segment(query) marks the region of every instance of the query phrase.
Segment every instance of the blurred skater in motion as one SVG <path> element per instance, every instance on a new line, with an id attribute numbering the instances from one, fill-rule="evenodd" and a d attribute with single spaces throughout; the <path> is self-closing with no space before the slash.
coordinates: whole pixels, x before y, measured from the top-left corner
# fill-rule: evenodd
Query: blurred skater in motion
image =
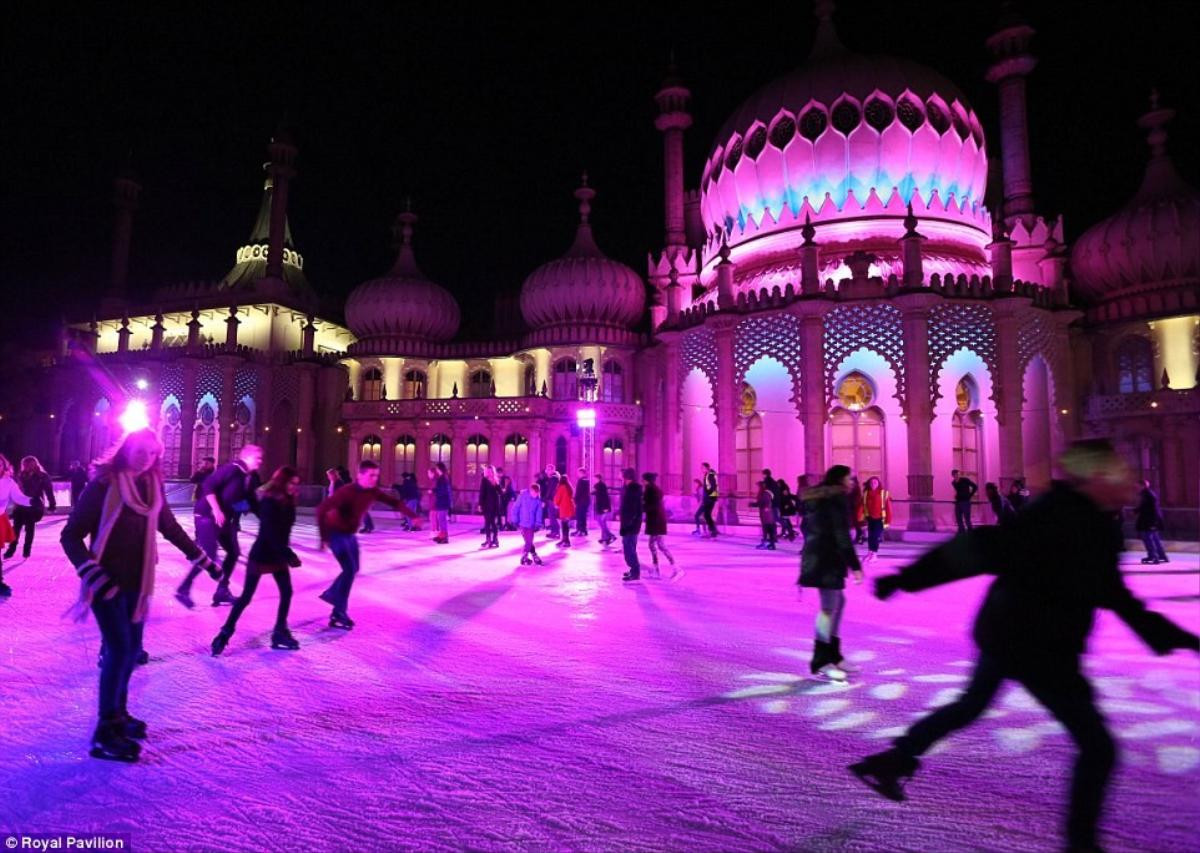
<path id="1" fill-rule="evenodd" d="M 1090 440 L 1075 443 L 1060 460 L 1066 479 L 1035 500 L 1007 526 L 981 527 L 935 548 L 899 573 L 878 578 L 875 595 L 885 599 L 899 590 L 914 592 L 985 572 L 997 574 L 976 619 L 973 636 L 980 649 L 972 679 L 962 696 L 916 723 L 888 749 L 851 766 L 851 770 L 876 791 L 893 800 L 904 800 L 904 784 L 919 767 L 918 757 L 944 737 L 976 720 L 987 708 L 1005 679 L 1020 682 L 1067 730 L 1079 749 L 1072 780 L 1066 831 L 1069 851 L 1098 851 L 1096 832 L 1107 784 L 1116 760 L 1116 747 L 1095 704 L 1092 687 L 1081 671 L 1080 660 L 1098 608 L 1111 609 L 1160 656 L 1178 648 L 1200 651 L 1200 638 L 1149 609 L 1126 588 L 1117 563 L 1124 541 L 1113 514 L 1133 496 L 1129 469 L 1107 440 Z"/>
<path id="2" fill-rule="evenodd" d="M 541 527 L 543 521 L 544 505 L 540 493 L 540 486 L 535 482 L 519 494 L 514 507 L 514 517 L 522 535 L 524 546 L 521 558 L 521 565 L 542 564 L 542 560 L 537 554 L 534 539 L 535 534 Z"/>
<path id="3" fill-rule="evenodd" d="M 813 657 L 810 662 L 810 670 L 813 675 L 836 681 L 844 681 L 851 669 L 844 664 L 839 629 L 845 605 L 845 582 L 847 575 L 852 573 L 856 584 L 862 581 L 861 567 L 850 533 L 849 504 L 848 497 L 852 484 L 849 467 L 836 464 L 829 469 L 819 485 L 804 492 L 803 529 L 804 540 L 801 556 L 801 570 L 798 582 L 802 587 L 813 587 L 819 589 L 819 610 L 816 620 Z"/>
<path id="4" fill-rule="evenodd" d="M 0 548 L 16 541 L 16 533 L 10 521 L 7 511 L 10 502 L 19 506 L 28 506 L 29 500 L 12 476 L 13 472 L 11 465 L 6 457 L 0 454 Z M 3 580 L 3 557 L 0 557 L 0 598 L 6 598 L 11 596 L 12 590 Z"/>
<path id="5" fill-rule="evenodd" d="M 657 484 L 657 473 L 644 473 L 641 478 L 645 484 L 643 492 L 645 523 L 645 531 L 648 537 L 648 545 L 653 563 L 650 576 L 656 579 L 660 578 L 659 551 L 666 557 L 671 567 L 670 580 L 675 580 L 683 574 L 676 566 L 676 561 L 665 545 L 665 538 L 668 524 L 663 491 Z"/>
<path id="6" fill-rule="evenodd" d="M 30 455 L 22 458 L 16 480 L 21 490 L 29 499 L 28 506 L 15 506 L 13 514 L 13 525 L 16 536 L 3 556 L 10 559 L 15 553 L 21 533 L 26 532 L 22 554 L 27 560 L 30 556 L 37 523 L 44 517 L 46 510 L 54 511 L 57 507 L 51 479 L 36 457 Z"/>

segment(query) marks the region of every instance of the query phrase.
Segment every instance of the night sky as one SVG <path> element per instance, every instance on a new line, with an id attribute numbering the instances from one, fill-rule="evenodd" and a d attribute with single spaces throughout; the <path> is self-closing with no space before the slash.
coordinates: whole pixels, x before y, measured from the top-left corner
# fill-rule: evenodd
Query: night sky
<path id="1" fill-rule="evenodd" d="M 300 149 L 299 175 L 292 188 L 289 220 L 310 281 L 335 307 L 358 282 L 385 272 L 392 260 L 390 225 L 409 194 L 418 215 L 416 254 L 426 273 L 458 295 L 468 324 L 487 324 L 494 292 L 517 289 L 533 267 L 562 253 L 572 240 L 579 173 L 586 168 L 598 193 L 592 216 L 604 251 L 643 272 L 645 255 L 662 241 L 661 148 L 652 99 L 673 48 L 693 95 L 694 128 L 687 134 L 688 186 L 695 186 L 714 133 L 730 111 L 759 86 L 804 62 L 815 25 L 808 2 L 676 6 L 599 4 L 507 5 L 465 15 L 466 4 L 322 4 L 303 14 L 280 7 L 248 15 L 249 4 L 166 4 L 152 10 L 73 9 L 69 15 L 8 10 L 3 58 L 3 208 L 0 324 L 7 339 L 41 336 L 62 311 L 89 312 L 88 299 L 107 285 L 112 220 L 111 181 L 128 154 L 144 188 L 134 233 L 130 283 L 136 296 L 167 282 L 222 278 L 253 223 L 261 192 L 266 142 L 285 119 Z M 1066 213 L 1069 239 L 1128 199 L 1140 178 L 1147 148 L 1135 124 L 1153 85 L 1180 114 L 1171 126 L 1171 149 L 1185 177 L 1196 184 L 1200 113 L 1191 2 L 1057 2 L 1027 4 L 1040 63 L 1029 85 L 1035 189 L 1041 211 Z M 905 55 L 943 72 L 963 89 L 984 122 L 992 155 L 998 153 L 996 91 L 982 79 L 989 60 L 983 43 L 998 16 L 998 2 L 842 0 L 835 17 L 841 40 L 854 51 Z"/>

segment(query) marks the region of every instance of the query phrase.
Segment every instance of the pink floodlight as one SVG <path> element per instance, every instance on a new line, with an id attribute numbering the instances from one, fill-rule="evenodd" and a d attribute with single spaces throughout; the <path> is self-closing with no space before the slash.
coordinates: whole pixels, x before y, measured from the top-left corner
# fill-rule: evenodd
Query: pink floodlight
<path id="1" fill-rule="evenodd" d="M 577 424 L 580 428 L 594 428 L 597 422 L 595 409 L 588 408 L 578 410 L 576 414 Z"/>
<path id="2" fill-rule="evenodd" d="M 119 422 L 123 430 L 127 434 L 141 430 L 149 427 L 149 419 L 146 404 L 140 400 L 131 400 L 126 406 L 119 418 Z"/>

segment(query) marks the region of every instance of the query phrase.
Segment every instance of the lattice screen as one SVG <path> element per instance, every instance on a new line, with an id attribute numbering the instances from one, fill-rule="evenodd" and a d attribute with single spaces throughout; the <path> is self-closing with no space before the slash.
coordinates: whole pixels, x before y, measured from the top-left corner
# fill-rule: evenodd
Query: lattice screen
<path id="1" fill-rule="evenodd" d="M 734 354 L 735 368 L 735 387 L 740 387 L 750 367 L 761 357 L 768 356 L 780 362 L 788 371 L 792 379 L 793 391 L 792 402 L 798 401 L 800 396 L 802 361 L 802 341 L 799 318 L 788 314 L 749 317 L 737 325 Z"/>
<path id="2" fill-rule="evenodd" d="M 869 349 L 881 355 L 891 366 L 896 378 L 896 398 L 903 404 L 906 393 L 903 332 L 901 311 L 896 306 L 885 304 L 840 306 L 830 311 L 825 318 L 825 381 L 827 398 L 832 400 L 834 374 L 838 366 L 852 353 L 861 348 Z"/>
<path id="3" fill-rule="evenodd" d="M 950 355 L 961 349 L 966 348 L 978 355 L 986 364 L 991 374 L 993 389 L 998 384 L 998 374 L 995 326 L 991 310 L 988 306 L 978 304 L 944 303 L 934 307 L 928 315 L 928 331 L 931 401 L 935 406 L 940 396 L 938 377 L 942 365 Z"/>
<path id="4" fill-rule="evenodd" d="M 685 371 L 689 372 L 695 368 L 700 368 L 714 385 L 717 380 L 717 351 L 714 332 L 706 327 L 701 327 L 687 333 L 684 337 L 682 349 Z"/>

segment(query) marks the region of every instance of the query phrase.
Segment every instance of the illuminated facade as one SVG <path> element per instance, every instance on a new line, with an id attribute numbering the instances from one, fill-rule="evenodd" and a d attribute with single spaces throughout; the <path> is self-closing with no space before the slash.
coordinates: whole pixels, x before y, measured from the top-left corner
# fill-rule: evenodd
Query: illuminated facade
<path id="1" fill-rule="evenodd" d="M 383 466 L 385 483 L 443 460 L 467 504 L 482 462 L 498 463 L 524 483 L 545 465 L 602 470 L 614 481 L 626 464 L 657 472 L 669 496 L 686 507 L 702 461 L 720 472 L 725 520 L 735 520 L 763 466 L 789 479 L 839 463 L 881 478 L 894 496 L 899 524 L 922 531 L 950 524 L 951 468 L 1002 486 L 1022 477 L 1036 490 L 1050 482 L 1056 451 L 1077 434 L 1112 435 L 1162 495 L 1174 532 L 1195 534 L 1199 447 L 1200 196 L 1179 177 L 1166 152 L 1167 111 L 1156 104 L 1140 122 L 1149 133 L 1151 156 L 1143 186 L 1127 207 L 1085 232 L 1068 253 L 1061 218 L 1043 214 L 1033 192 L 1025 102 L 1032 28 L 1010 19 L 987 41 L 999 103 L 1002 196 L 985 205 L 989 152 L 978 115 L 954 83 L 907 59 L 854 54 L 838 42 L 830 3 L 822 2 L 813 52 L 801 69 L 765 85 L 733 113 L 715 137 L 694 191 L 687 189 L 683 155 L 691 92 L 672 76 L 656 95 L 664 155 L 665 237 L 643 276 L 600 252 L 590 223 L 592 188 L 577 189 L 580 217 L 571 249 L 528 275 L 519 298 L 524 328 L 480 342 L 458 339 L 459 308 L 451 294 L 422 274 L 413 252 L 414 213 L 397 218 L 397 260 L 389 272 L 358 287 L 345 303 L 345 326 L 320 318 L 286 225 L 286 191 L 296 150 L 285 140 L 272 143 L 267 194 L 251 239 L 222 283 L 163 290 L 142 312 L 110 299 L 98 322 L 68 328 L 72 341 L 121 386 L 145 373 L 173 466 L 182 476 L 200 454 L 225 458 L 252 437 L 268 446 L 268 465 L 292 460 L 314 481 L 326 465 L 371 458 Z M 96 373 L 82 357 L 53 368 L 55 428 L 41 437 L 53 463 L 87 455 L 105 443 L 107 418 L 119 400 L 95 390 Z M 135 183 L 119 180 L 114 282 L 123 280 Z"/>

